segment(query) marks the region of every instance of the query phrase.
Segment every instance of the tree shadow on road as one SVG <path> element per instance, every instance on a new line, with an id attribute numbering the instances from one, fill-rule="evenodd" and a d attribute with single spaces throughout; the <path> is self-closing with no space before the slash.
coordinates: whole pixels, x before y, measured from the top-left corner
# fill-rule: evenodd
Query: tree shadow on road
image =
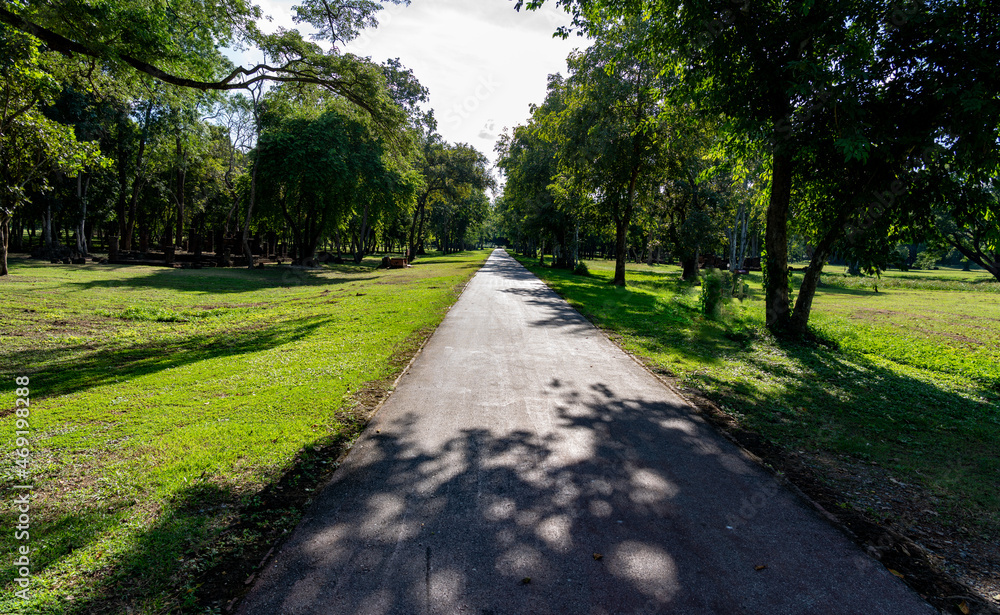
<path id="1" fill-rule="evenodd" d="M 827 604 L 829 613 L 889 612 L 864 594 L 882 583 L 899 590 L 894 581 L 736 449 L 685 408 L 660 401 L 626 396 L 611 382 L 582 387 L 563 379 L 550 381 L 541 401 L 511 400 L 480 412 L 528 412 L 537 428 L 490 428 L 488 420 L 455 431 L 435 430 L 428 424 L 445 418 L 408 413 L 382 417 L 370 426 L 352 453 L 242 609 L 246 615 L 282 613 L 651 613 L 672 612 L 729 613 L 807 612 L 809 604 Z"/>

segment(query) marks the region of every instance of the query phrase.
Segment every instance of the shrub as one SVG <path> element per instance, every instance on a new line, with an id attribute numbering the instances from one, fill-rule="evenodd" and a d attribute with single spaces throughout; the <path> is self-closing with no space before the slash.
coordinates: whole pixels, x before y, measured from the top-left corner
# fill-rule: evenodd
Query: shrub
<path id="1" fill-rule="evenodd" d="M 573 273 L 577 275 L 588 276 L 590 275 L 589 269 L 584 262 L 581 260 L 576 263 L 574 268 Z"/>
<path id="2" fill-rule="evenodd" d="M 701 303 L 702 311 L 706 316 L 713 317 L 717 316 L 720 310 L 723 300 L 727 297 L 730 287 L 729 272 L 724 272 L 714 268 L 704 270 L 702 275 L 701 298 Z"/>
<path id="3" fill-rule="evenodd" d="M 892 256 L 892 265 L 898 268 L 902 271 L 907 271 L 909 267 L 910 251 L 908 246 L 904 245 L 899 245 L 894 250 Z"/>
<path id="4" fill-rule="evenodd" d="M 941 252 L 935 250 L 927 249 L 920 253 L 914 263 L 914 266 L 919 269 L 932 269 L 943 256 Z"/>
<path id="5" fill-rule="evenodd" d="M 741 275 L 729 272 L 730 280 L 730 297 L 736 298 L 742 301 L 749 298 L 750 294 L 749 285 L 743 281 L 743 277 Z"/>

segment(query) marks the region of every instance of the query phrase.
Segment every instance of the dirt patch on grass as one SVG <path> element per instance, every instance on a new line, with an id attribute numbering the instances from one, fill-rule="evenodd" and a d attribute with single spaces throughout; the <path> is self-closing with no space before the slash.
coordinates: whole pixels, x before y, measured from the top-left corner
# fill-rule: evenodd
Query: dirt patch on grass
<path id="1" fill-rule="evenodd" d="M 261 303 L 238 303 L 232 304 L 224 303 L 193 306 L 193 309 L 203 310 L 228 309 L 271 307 L 269 303 L 259 302 Z"/>
<path id="2" fill-rule="evenodd" d="M 786 450 L 748 429 L 699 391 L 681 386 L 672 373 L 646 364 L 651 370 L 691 402 L 697 412 L 722 432 L 726 437 L 758 458 L 784 482 L 805 496 L 823 515 L 840 528 L 870 555 L 895 572 L 922 597 L 944 613 L 1000 615 L 1000 553 L 995 540 L 987 540 L 962 526 L 954 526 L 933 513 L 934 496 L 918 486 L 897 481 L 884 468 L 829 455 Z M 877 502 L 881 509 L 872 508 L 871 502 Z"/>
<path id="3" fill-rule="evenodd" d="M 900 314 L 900 312 L 891 310 L 881 309 L 860 309 L 855 312 L 854 316 L 858 318 L 862 318 L 866 315 L 880 315 L 887 316 Z"/>
<path id="4" fill-rule="evenodd" d="M 906 327 L 907 330 L 917 331 L 926 335 L 929 337 L 945 337 L 962 343 L 981 346 L 984 342 L 964 335 L 940 331 L 936 331 L 919 327 Z"/>

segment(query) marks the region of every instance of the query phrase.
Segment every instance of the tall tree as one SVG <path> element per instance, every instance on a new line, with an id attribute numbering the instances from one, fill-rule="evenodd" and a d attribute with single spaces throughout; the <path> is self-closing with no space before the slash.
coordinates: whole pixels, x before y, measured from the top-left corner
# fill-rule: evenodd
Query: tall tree
<path id="1" fill-rule="evenodd" d="M 787 262 L 788 226 L 795 184 L 819 176 L 823 198 L 808 204 L 804 214 L 815 213 L 814 238 L 826 251 L 843 239 L 859 235 L 851 229 L 872 227 L 868 220 L 900 212 L 901 192 L 892 189 L 925 165 L 926 151 L 937 144 L 954 142 L 968 154 L 996 144 L 1000 106 L 995 66 L 1000 60 L 999 32 L 990 3 L 979 1 L 917 2 L 903 8 L 887 0 L 854 0 L 736 3 L 726 0 L 555 0 L 573 12 L 575 26 L 598 35 L 606 22 L 641 17 L 648 19 L 646 46 L 671 63 L 687 94 L 707 110 L 727 116 L 736 133 L 769 144 L 770 194 L 766 217 L 765 263 L 767 326 L 778 332 L 804 333 L 822 262 L 810 267 L 793 313 L 789 304 Z M 841 193 L 853 177 L 854 191 L 848 206 L 828 196 Z M 882 206 L 874 197 L 893 196 L 893 207 Z M 538 7 L 544 0 L 520 0 L 517 6 Z M 820 160 L 837 164 L 821 167 Z M 806 186 L 800 196 L 814 191 Z"/>
<path id="2" fill-rule="evenodd" d="M 405 180 L 392 164 L 384 146 L 372 129 L 371 122 L 351 111 L 344 103 L 334 101 L 319 115 L 300 112 L 287 116 L 265 117 L 253 164 L 258 169 L 260 200 L 276 209 L 287 224 L 294 238 L 294 262 L 303 263 L 313 258 L 321 238 L 339 226 L 358 207 L 360 230 L 355 256 L 359 261 L 371 229 L 370 220 L 376 210 L 403 188 Z"/>
<path id="3" fill-rule="evenodd" d="M 73 128 L 54 121 L 41 112 L 40 105 L 52 103 L 58 91 L 57 84 L 36 41 L 10 28 L 0 25 L 0 55 L 7 60 L 0 67 L 0 276 L 8 274 L 7 260 L 11 219 L 17 211 L 27 204 L 29 190 L 44 192 L 50 188 L 48 179 L 54 170 L 74 178 L 85 166 L 100 161 L 100 153 L 96 143 L 80 143 Z"/>
<path id="4" fill-rule="evenodd" d="M 558 267 L 572 268 L 574 264 L 570 247 L 570 237 L 580 213 L 573 208 L 575 189 L 573 178 L 567 175 L 560 178 L 559 157 L 559 115 L 566 109 L 567 85 L 562 75 L 549 75 L 546 99 L 541 105 L 531 107 L 532 115 L 526 125 L 516 127 L 510 132 L 502 135 L 496 146 L 498 157 L 497 165 L 507 178 L 504 187 L 504 208 L 510 212 L 519 231 L 529 233 L 536 238 L 552 237 L 554 249 L 560 252 L 554 264 Z"/>
<path id="5" fill-rule="evenodd" d="M 600 209 L 614 224 L 616 266 L 612 284 L 624 286 L 628 233 L 640 200 L 651 195 L 653 170 L 663 152 L 667 132 L 661 118 L 671 78 L 654 64 L 641 46 L 646 25 L 639 19 L 603 24 L 597 40 L 587 51 L 569 57 L 567 108 L 559 121 L 561 167 L 578 178 L 595 197 Z"/>
<path id="6" fill-rule="evenodd" d="M 417 192 L 417 199 L 409 230 L 407 256 L 412 259 L 422 250 L 425 219 L 428 206 L 434 198 L 443 197 L 455 198 L 461 196 L 465 190 L 485 190 L 494 187 L 494 181 L 489 173 L 485 156 L 473 147 L 466 144 L 458 144 L 452 145 L 445 142 L 435 133 L 428 133 L 423 140 L 422 151 L 415 166 L 421 177 L 421 182 Z"/>

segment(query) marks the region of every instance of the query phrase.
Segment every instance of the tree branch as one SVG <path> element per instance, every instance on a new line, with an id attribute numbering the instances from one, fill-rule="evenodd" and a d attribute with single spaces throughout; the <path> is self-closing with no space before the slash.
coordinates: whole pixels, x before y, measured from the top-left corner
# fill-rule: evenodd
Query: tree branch
<path id="1" fill-rule="evenodd" d="M 103 60 L 118 59 L 135 69 L 165 83 L 194 89 L 220 91 L 247 89 L 254 84 L 263 81 L 308 83 L 323 86 L 338 93 L 373 115 L 377 115 L 371 105 L 352 92 L 342 80 L 318 77 L 290 67 L 305 62 L 304 58 L 293 60 L 280 67 L 259 64 L 249 69 L 238 67 L 220 81 L 203 81 L 177 76 L 129 54 L 111 54 L 70 39 L 11 12 L 4 8 L 0 8 L 0 22 L 5 23 L 40 40 L 52 50 L 70 57 L 77 54 Z M 250 78 L 237 79 L 242 76 Z M 287 73 L 282 75 L 274 73 Z"/>

